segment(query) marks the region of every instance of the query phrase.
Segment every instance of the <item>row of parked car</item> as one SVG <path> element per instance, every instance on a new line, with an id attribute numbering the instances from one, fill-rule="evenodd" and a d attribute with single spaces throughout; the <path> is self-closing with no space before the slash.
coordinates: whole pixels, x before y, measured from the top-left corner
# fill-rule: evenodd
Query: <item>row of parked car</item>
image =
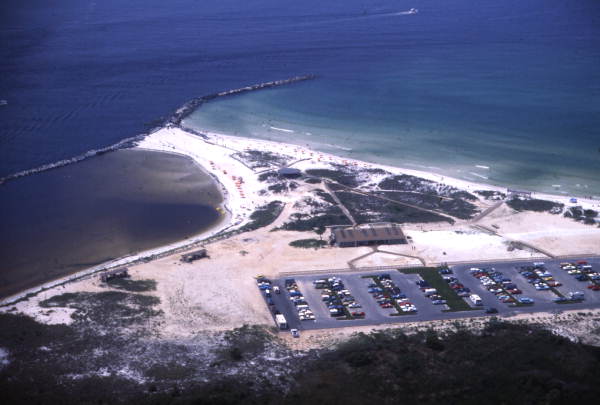
<path id="1" fill-rule="evenodd" d="M 517 298 L 516 295 L 522 294 L 522 292 L 512 280 L 501 272 L 494 269 L 472 268 L 468 272 L 480 281 L 485 288 L 496 296 L 500 302 L 505 303 L 533 304 L 534 300 L 528 297 L 523 297 Z"/>
<path id="2" fill-rule="evenodd" d="M 440 294 L 439 296 L 437 289 L 431 287 L 431 286 L 427 281 L 423 280 L 417 280 L 416 283 L 426 297 L 430 299 L 434 305 L 444 305 L 447 303 Z M 453 279 L 453 281 L 447 280 L 452 283 L 459 281 L 451 276 L 445 276 Z M 452 274 L 448 273 L 449 269 L 446 269 L 445 274 Z M 461 287 L 465 287 L 462 284 Z"/>
<path id="3" fill-rule="evenodd" d="M 448 283 L 449 287 L 455 291 L 458 296 L 463 297 L 469 297 L 471 294 L 471 290 L 463 285 L 457 278 L 453 276 L 453 271 L 449 268 L 445 268 L 438 270 L 444 281 Z"/>
<path id="4" fill-rule="evenodd" d="M 396 285 L 389 274 L 383 274 L 381 275 L 375 276 L 374 281 L 367 286 L 368 291 L 382 308 L 392 308 L 396 307 L 400 311 L 404 313 L 412 313 L 417 312 L 417 308 Z"/>
<path id="5" fill-rule="evenodd" d="M 339 317 L 349 315 L 354 318 L 365 318 L 365 313 L 359 310 L 361 306 L 350 292 L 339 277 L 330 277 L 326 279 L 321 279 L 313 281 L 314 288 L 321 290 L 321 298 L 325 303 L 328 308 L 329 312 L 332 317 Z"/>
<path id="6" fill-rule="evenodd" d="M 285 279 L 285 287 L 288 293 L 290 301 L 292 302 L 296 309 L 300 320 L 303 321 L 311 320 L 315 320 L 315 317 L 308 304 L 301 292 L 295 280 L 296 279 Z"/>
<path id="7" fill-rule="evenodd" d="M 592 266 L 586 260 L 581 260 L 574 263 L 561 263 L 560 265 L 561 269 L 565 271 L 569 274 L 574 276 L 576 280 L 584 282 L 585 281 L 591 281 L 587 288 L 596 291 L 600 291 L 600 273 L 595 272 Z"/>
<path id="8" fill-rule="evenodd" d="M 559 287 L 563 284 L 554 279 L 553 275 L 546 269 L 544 263 L 537 262 L 532 265 L 518 267 L 517 270 L 526 280 L 530 284 L 537 290 L 540 291 L 550 290 L 551 287 Z"/>

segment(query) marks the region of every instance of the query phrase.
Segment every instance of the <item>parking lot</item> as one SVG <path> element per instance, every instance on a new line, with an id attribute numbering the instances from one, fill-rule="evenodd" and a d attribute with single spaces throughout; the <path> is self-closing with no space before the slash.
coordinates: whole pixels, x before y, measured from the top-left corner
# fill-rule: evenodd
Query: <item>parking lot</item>
<path id="1" fill-rule="evenodd" d="M 477 294 L 481 296 L 484 306 L 493 306 L 501 312 L 530 312 L 560 310 L 567 310 L 571 308 L 587 308 L 600 307 L 600 291 L 593 291 L 586 287 L 592 283 L 588 281 L 579 281 L 572 275 L 561 268 L 560 263 L 583 261 L 588 262 L 596 271 L 600 271 L 600 258 L 582 258 L 570 260 L 543 260 L 543 266 L 561 286 L 553 287 L 560 295 L 567 297 L 572 292 L 583 292 L 585 296 L 584 301 L 577 303 L 571 303 L 559 304 L 553 301 L 559 297 L 552 289 L 538 290 L 517 270 L 524 266 L 533 266 L 533 262 L 526 262 L 520 261 L 516 262 L 490 263 L 475 263 L 452 267 L 455 274 L 461 281 L 465 285 Z M 523 292 L 517 296 L 531 298 L 535 303 L 530 306 L 517 308 L 501 303 L 495 295 L 484 287 L 478 279 L 468 273 L 471 268 L 493 269 L 503 274 Z"/>
<path id="2" fill-rule="evenodd" d="M 453 311 L 446 305 L 439 305 L 444 297 L 428 298 L 424 288 L 416 283 L 422 280 L 420 274 L 406 274 L 395 270 L 376 272 L 357 272 L 333 274 L 300 275 L 271 280 L 264 284 L 261 291 L 273 315 L 280 314 L 286 318 L 287 328 L 303 330 L 335 328 L 340 327 L 463 318 L 477 316 L 489 316 L 484 309 L 492 307 L 501 315 L 600 307 L 600 292 L 586 288 L 592 281 L 577 281 L 574 275 L 560 268 L 561 264 L 571 260 L 544 260 L 545 271 L 551 273 L 554 281 L 562 285 L 546 290 L 538 290 L 518 270 L 523 266 L 531 266 L 533 262 L 523 261 L 488 263 L 474 263 L 451 266 L 451 276 L 472 293 L 481 297 L 481 305 L 477 305 L 465 295 L 463 308 L 468 310 Z M 522 292 L 514 296 L 516 303 L 502 303 L 494 292 L 489 291 L 472 273 L 471 268 L 479 268 L 500 274 L 513 285 Z M 560 303 L 555 302 L 556 298 L 578 290 L 586 295 L 583 301 Z M 600 271 L 600 258 L 579 258 L 572 261 L 583 260 L 593 267 L 595 271 Z M 521 297 L 530 298 L 534 303 L 526 305 L 518 303 Z M 394 287 L 384 289 L 390 293 L 380 292 L 382 277 L 385 285 Z M 398 310 L 415 306 L 417 312 L 406 312 Z M 269 292 L 268 298 L 265 291 Z M 392 299 L 389 294 L 394 294 Z"/>

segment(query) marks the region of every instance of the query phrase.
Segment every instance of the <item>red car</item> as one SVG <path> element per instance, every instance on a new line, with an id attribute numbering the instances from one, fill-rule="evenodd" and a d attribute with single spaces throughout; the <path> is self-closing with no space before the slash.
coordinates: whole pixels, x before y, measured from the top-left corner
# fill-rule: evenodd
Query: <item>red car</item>
<path id="1" fill-rule="evenodd" d="M 562 286 L 562 283 L 561 283 L 557 281 L 549 281 L 551 282 L 547 282 L 548 285 L 552 287 L 557 287 Z"/>
<path id="2" fill-rule="evenodd" d="M 391 308 L 394 306 L 390 303 L 386 303 L 379 305 L 383 308 Z"/>
<path id="3" fill-rule="evenodd" d="M 600 285 L 593 284 L 589 284 L 587 288 L 592 290 L 595 291 L 600 291 Z"/>
<path id="4" fill-rule="evenodd" d="M 354 317 L 365 317 L 365 312 L 353 312 L 350 314 Z"/>

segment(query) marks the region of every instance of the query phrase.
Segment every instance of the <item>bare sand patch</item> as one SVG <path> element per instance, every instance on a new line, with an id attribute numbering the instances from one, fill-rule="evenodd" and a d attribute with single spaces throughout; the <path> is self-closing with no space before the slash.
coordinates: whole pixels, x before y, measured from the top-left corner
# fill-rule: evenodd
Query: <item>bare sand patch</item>
<path id="1" fill-rule="evenodd" d="M 401 256 L 389 253 L 381 252 L 375 252 L 370 255 L 358 260 L 352 263 L 354 266 L 361 267 L 391 266 L 397 265 L 399 266 L 412 265 L 419 266 L 422 264 L 418 259 Z M 383 250 L 387 250 L 388 245 L 379 247 Z"/>
<path id="2" fill-rule="evenodd" d="M 600 228 L 592 225 L 587 225 L 559 215 L 526 211 L 522 212 L 516 212 L 509 207 L 503 205 L 481 221 L 481 224 L 495 228 L 501 234 L 509 238 L 527 242 L 558 255 L 568 255 L 577 253 L 594 254 L 600 253 Z"/>
<path id="3" fill-rule="evenodd" d="M 412 243 L 408 245 L 397 245 L 385 246 L 384 250 L 421 257 L 429 263 L 434 263 L 458 261 L 471 261 L 497 259 L 513 259 L 533 257 L 539 255 L 526 250 L 517 250 L 509 251 L 507 242 L 503 237 L 476 231 L 467 227 L 463 227 L 454 230 L 424 231 L 412 229 L 404 229 L 405 234 L 412 238 Z"/>

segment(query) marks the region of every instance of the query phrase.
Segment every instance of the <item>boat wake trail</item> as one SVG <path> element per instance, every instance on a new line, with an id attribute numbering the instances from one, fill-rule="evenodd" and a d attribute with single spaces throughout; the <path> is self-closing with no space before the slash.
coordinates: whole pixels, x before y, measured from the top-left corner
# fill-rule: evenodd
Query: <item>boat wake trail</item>
<path id="1" fill-rule="evenodd" d="M 324 20 L 318 21 L 314 21 L 299 23 L 292 25 L 295 27 L 302 27 L 327 24 L 332 24 L 351 21 L 363 20 L 380 18 L 393 17 L 412 15 L 418 13 L 418 10 L 414 8 L 406 11 L 381 13 L 365 14 L 343 17 L 335 18 Z"/>

